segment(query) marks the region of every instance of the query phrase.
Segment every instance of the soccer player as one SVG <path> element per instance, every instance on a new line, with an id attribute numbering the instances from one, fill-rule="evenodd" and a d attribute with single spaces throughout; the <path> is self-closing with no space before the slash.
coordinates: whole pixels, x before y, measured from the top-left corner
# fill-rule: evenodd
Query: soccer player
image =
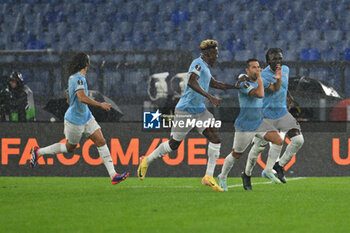
<path id="1" fill-rule="evenodd" d="M 304 143 L 304 139 L 299 124 L 293 116 L 288 112 L 286 100 L 288 95 L 289 99 L 292 99 L 288 91 L 289 70 L 288 66 L 282 64 L 283 55 L 281 48 L 270 48 L 266 54 L 266 61 L 268 65 L 261 73 L 265 90 L 265 95 L 263 105 L 264 118 L 278 130 L 283 140 L 286 134 L 291 140 L 284 153 L 278 161 L 268 161 L 275 159 L 268 157 L 267 163 L 275 162 L 273 169 L 277 172 L 277 176 L 282 183 L 286 183 L 286 180 L 283 167 L 289 162 L 295 153 L 297 153 Z M 250 151 L 245 170 L 242 174 L 243 185 L 250 185 L 250 178 L 258 157 L 268 143 L 265 141 L 258 138 L 253 139 L 254 144 Z M 278 148 L 274 145 L 270 146 L 270 150 L 282 150 L 282 145 Z M 281 79 L 274 79 L 274 76 L 281 71 Z"/>
<path id="2" fill-rule="evenodd" d="M 221 99 L 211 95 L 208 92 L 209 86 L 215 88 L 224 90 L 237 88 L 237 85 L 226 84 L 218 81 L 211 75 L 210 68 L 218 58 L 218 42 L 214 40 L 206 40 L 201 42 L 200 47 L 201 53 L 200 57 L 193 60 L 188 71 L 188 79 L 186 88 L 183 94 L 175 108 L 174 122 L 190 120 L 200 121 L 213 120 L 214 118 L 212 114 L 206 109 L 204 102 L 206 97 L 216 108 L 219 104 Z M 177 150 L 182 141 L 193 127 L 193 126 L 184 127 L 174 126 L 171 130 L 171 135 L 170 140 L 161 144 L 147 157 L 143 156 L 140 159 L 140 164 L 137 171 L 138 176 L 140 180 L 144 179 L 148 168 L 151 163 L 157 159 L 162 157 L 173 150 Z M 196 127 L 197 131 L 205 136 L 209 140 L 208 151 L 208 160 L 206 173 L 202 180 L 202 183 L 210 186 L 213 190 L 222 192 L 223 190 L 218 185 L 213 177 L 213 175 L 217 160 L 219 156 L 221 143 L 218 133 L 218 129 L 214 127 L 210 127 L 206 128 L 204 127 Z"/>
<path id="3" fill-rule="evenodd" d="M 115 171 L 112 159 L 99 125 L 96 121 L 88 107 L 88 105 L 97 106 L 107 111 L 110 111 L 110 104 L 105 102 L 101 103 L 94 100 L 88 97 L 88 86 L 85 78 L 90 64 L 90 60 L 88 55 L 84 53 L 77 53 L 70 61 L 67 68 L 69 76 L 67 98 L 67 102 L 69 103 L 69 107 L 65 114 L 64 128 L 64 132 L 67 142 L 65 143 L 58 143 L 42 148 L 36 147 L 32 148 L 31 155 L 32 153 L 30 164 L 32 167 L 36 166 L 39 156 L 62 153 L 73 152 L 80 140 L 83 134 L 87 135 L 95 144 L 102 160 L 111 178 L 112 184 L 117 184 L 125 179 L 130 175 L 127 172 L 119 174 Z"/>
<path id="4" fill-rule="evenodd" d="M 270 142 L 274 145 L 272 148 L 279 148 L 283 143 L 282 139 L 275 128 L 264 119 L 262 109 L 263 105 L 264 91 L 263 80 L 262 82 L 260 71 L 261 71 L 259 63 L 257 59 L 252 58 L 252 59 L 247 60 L 246 65 L 247 81 L 242 82 L 238 97 L 239 96 L 240 112 L 234 124 L 235 132 L 232 152 L 226 157 L 222 170 L 218 177 L 220 186 L 224 191 L 228 191 L 227 182 L 227 178 L 228 174 L 236 160 L 239 159 L 250 144 L 255 136 Z M 274 163 L 267 163 L 264 171 L 268 178 L 275 183 L 281 183 L 275 176 L 272 170 Z M 276 150 L 271 150 L 269 156 L 274 157 L 276 160 L 280 151 Z"/>

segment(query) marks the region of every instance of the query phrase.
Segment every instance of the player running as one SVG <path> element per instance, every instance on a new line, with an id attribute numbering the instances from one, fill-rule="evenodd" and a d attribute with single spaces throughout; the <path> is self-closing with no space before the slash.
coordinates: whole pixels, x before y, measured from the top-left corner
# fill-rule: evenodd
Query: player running
<path id="1" fill-rule="evenodd" d="M 36 167 L 39 156 L 41 156 L 62 153 L 73 152 L 80 140 L 83 134 L 89 137 L 95 144 L 102 160 L 111 178 L 112 184 L 117 184 L 125 179 L 130 175 L 127 172 L 119 174 L 115 171 L 112 159 L 99 125 L 96 121 L 88 107 L 88 105 L 96 106 L 110 112 L 110 104 L 104 102 L 102 103 L 95 101 L 88 97 L 88 86 L 85 78 L 90 64 L 90 60 L 88 55 L 84 53 L 78 53 L 72 58 L 67 67 L 69 76 L 67 98 L 67 102 L 69 103 L 69 107 L 65 114 L 64 127 L 64 132 L 67 142 L 65 143 L 58 143 L 42 148 L 36 147 L 32 148 L 31 154 L 32 154 L 30 163 L 31 167 Z"/>
<path id="2" fill-rule="evenodd" d="M 257 59 L 252 58 L 252 59 L 247 60 L 246 65 L 247 81 L 245 81 L 240 84 L 241 88 L 239 91 L 239 96 L 240 112 L 234 124 L 235 132 L 232 152 L 226 157 L 222 170 L 218 177 L 220 186 L 224 191 L 228 191 L 227 182 L 227 178 L 228 174 L 236 160 L 239 159 L 250 144 L 255 136 L 262 139 L 271 142 L 273 146 L 273 148 L 282 146 L 283 142 L 275 127 L 268 123 L 267 120 L 263 119 L 263 112 L 262 112 L 264 93 L 264 88 L 260 73 L 261 69 Z M 267 163 L 264 171 L 267 177 L 274 183 L 281 183 L 275 176 L 272 170 L 274 163 Z M 276 160 L 279 155 L 279 150 L 270 150 L 269 156 L 274 157 Z"/>
<path id="3" fill-rule="evenodd" d="M 261 73 L 265 90 L 265 97 L 263 103 L 264 118 L 272 125 L 279 130 L 282 139 L 287 135 L 291 140 L 284 153 L 278 162 L 278 158 L 274 161 L 268 161 L 275 159 L 268 157 L 267 163 L 275 162 L 273 169 L 277 172 L 277 176 L 282 183 L 286 183 L 286 179 L 284 173 L 284 167 L 291 159 L 295 153 L 297 153 L 304 143 L 304 139 L 299 124 L 293 116 L 288 112 L 286 100 L 288 95 L 289 99 L 292 99 L 288 91 L 289 70 L 288 66 L 282 64 L 283 55 L 281 48 L 270 48 L 266 54 L 266 61 L 268 65 Z M 245 171 L 242 175 L 243 186 L 251 186 L 250 180 L 253 168 L 255 165 L 258 157 L 268 143 L 256 137 L 253 140 L 254 144 L 249 153 Z M 282 146 L 271 145 L 269 151 L 273 150 L 281 152 Z M 274 76 L 279 72 L 281 72 L 281 79 L 274 79 Z"/>
<path id="4" fill-rule="evenodd" d="M 214 118 L 212 114 L 206 109 L 204 102 L 206 97 L 216 108 L 219 104 L 221 99 L 211 95 L 208 92 L 209 86 L 215 88 L 224 90 L 229 89 L 235 89 L 238 85 L 225 84 L 216 80 L 211 74 L 210 67 L 214 64 L 218 57 L 218 42 L 214 40 L 205 40 L 200 43 L 201 56 L 192 62 L 188 72 L 188 82 L 185 91 L 175 108 L 175 122 L 192 120 L 199 121 L 213 120 Z M 137 171 L 138 176 L 140 180 L 144 179 L 148 168 L 151 163 L 157 159 L 162 157 L 173 150 L 177 150 L 182 141 L 193 127 L 193 126 L 182 127 L 172 127 L 171 132 L 170 140 L 161 144 L 147 157 L 143 156 L 140 159 L 140 164 Z M 222 192 L 223 190 L 218 185 L 213 177 L 213 175 L 217 160 L 219 156 L 221 143 L 218 133 L 218 129 L 214 127 L 210 127 L 206 128 L 204 127 L 196 127 L 197 131 L 205 136 L 209 140 L 208 151 L 208 160 L 206 173 L 202 180 L 202 183 L 210 186 L 213 190 Z"/>

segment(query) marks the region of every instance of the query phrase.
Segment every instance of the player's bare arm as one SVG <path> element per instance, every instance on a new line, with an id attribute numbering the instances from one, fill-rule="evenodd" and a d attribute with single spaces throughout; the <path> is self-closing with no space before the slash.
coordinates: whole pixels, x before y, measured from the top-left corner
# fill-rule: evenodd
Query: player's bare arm
<path id="1" fill-rule="evenodd" d="M 249 92 L 249 95 L 259 98 L 264 98 L 264 88 L 263 83 L 262 81 L 260 72 L 257 72 L 256 74 L 258 85 L 258 87 Z"/>
<path id="2" fill-rule="evenodd" d="M 210 83 L 210 87 L 223 90 L 232 89 L 240 89 L 240 83 L 243 81 L 238 80 L 235 84 L 231 85 L 233 84 L 228 84 L 218 81 L 213 77 L 212 76 Z"/>
<path id="3" fill-rule="evenodd" d="M 69 94 L 67 90 L 66 95 L 66 101 L 69 106 L 70 103 L 69 98 Z"/>
<path id="4" fill-rule="evenodd" d="M 197 80 L 198 80 L 199 76 L 193 73 L 192 72 L 189 78 L 188 85 L 188 86 L 194 90 L 195 91 L 209 99 L 209 100 L 215 107 L 219 106 L 221 99 L 211 95 L 207 92 L 203 90 L 203 89 L 200 85 Z"/>
<path id="5" fill-rule="evenodd" d="M 287 104 L 287 108 L 289 109 L 295 106 L 295 101 L 293 97 L 290 93 L 291 92 L 287 91 L 287 100 L 286 98 Z"/>
<path id="6" fill-rule="evenodd" d="M 276 70 L 275 72 L 275 76 L 273 78 L 277 80 L 277 81 L 269 86 L 269 89 L 272 91 L 278 91 L 280 89 L 282 81 L 282 75 L 281 68 L 280 64 L 277 64 Z"/>
<path id="7" fill-rule="evenodd" d="M 107 111 L 110 111 L 111 105 L 105 102 L 100 103 L 92 99 L 87 96 L 86 95 L 83 89 L 75 91 L 80 102 L 90 105 L 99 107 Z"/>

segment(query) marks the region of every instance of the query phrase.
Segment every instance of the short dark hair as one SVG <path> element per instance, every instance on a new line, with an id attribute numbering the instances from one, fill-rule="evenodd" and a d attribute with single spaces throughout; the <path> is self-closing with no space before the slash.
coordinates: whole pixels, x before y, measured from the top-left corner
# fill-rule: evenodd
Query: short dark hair
<path id="1" fill-rule="evenodd" d="M 258 59 L 254 58 L 251 58 L 247 60 L 246 63 L 246 68 L 248 68 L 250 64 L 250 62 L 259 62 Z"/>
<path id="2" fill-rule="evenodd" d="M 283 53 L 282 49 L 278 48 L 269 48 L 266 54 L 266 61 L 268 64 L 270 54 L 280 53 L 284 54 Z"/>
<path id="3" fill-rule="evenodd" d="M 86 67 L 89 61 L 89 57 L 86 53 L 80 52 L 79 52 L 71 58 L 67 65 L 67 70 L 68 76 L 70 76 L 78 72 Z"/>

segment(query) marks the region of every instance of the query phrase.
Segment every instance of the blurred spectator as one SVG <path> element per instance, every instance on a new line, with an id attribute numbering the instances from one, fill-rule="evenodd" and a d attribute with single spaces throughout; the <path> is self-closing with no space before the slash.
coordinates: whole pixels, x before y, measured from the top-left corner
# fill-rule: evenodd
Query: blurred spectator
<path id="1" fill-rule="evenodd" d="M 25 122 L 26 120 L 26 108 L 28 105 L 27 94 L 25 91 L 23 79 L 22 74 L 18 72 L 13 72 L 10 77 L 10 79 L 8 85 L 8 91 L 10 95 L 9 106 L 10 116 L 10 120 L 12 121 L 16 121 Z"/>
<path id="2" fill-rule="evenodd" d="M 8 89 L 8 85 L 9 77 L 7 76 L 1 76 L 0 79 L 0 121 L 4 121 L 8 120 L 8 116 L 10 111 L 9 108 L 9 104 L 11 97 L 10 93 Z M 6 118 L 7 115 L 7 120 Z"/>

